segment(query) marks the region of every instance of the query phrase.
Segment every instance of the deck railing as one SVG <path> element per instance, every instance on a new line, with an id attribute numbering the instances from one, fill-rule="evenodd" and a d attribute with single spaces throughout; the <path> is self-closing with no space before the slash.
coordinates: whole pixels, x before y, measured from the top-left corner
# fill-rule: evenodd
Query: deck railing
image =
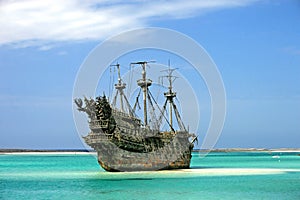
<path id="1" fill-rule="evenodd" d="M 93 128 L 108 128 L 109 121 L 107 120 L 94 120 L 90 122 L 90 127 Z"/>

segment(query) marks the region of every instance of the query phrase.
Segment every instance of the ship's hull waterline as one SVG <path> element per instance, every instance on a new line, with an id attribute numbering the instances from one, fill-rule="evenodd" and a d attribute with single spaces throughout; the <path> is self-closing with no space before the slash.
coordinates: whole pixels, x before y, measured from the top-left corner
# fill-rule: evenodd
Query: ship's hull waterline
<path id="1" fill-rule="evenodd" d="M 182 137 L 181 138 L 179 134 L 173 138 L 171 142 L 163 147 L 151 152 L 143 153 L 133 152 L 127 151 L 118 147 L 112 142 L 102 133 L 91 133 L 84 138 L 87 144 L 97 151 L 97 156 L 98 162 L 102 168 L 106 170 L 111 172 L 126 171 L 149 171 L 169 169 L 187 169 L 190 167 L 191 153 L 193 146 L 187 139 L 186 141 L 186 136 Z"/>

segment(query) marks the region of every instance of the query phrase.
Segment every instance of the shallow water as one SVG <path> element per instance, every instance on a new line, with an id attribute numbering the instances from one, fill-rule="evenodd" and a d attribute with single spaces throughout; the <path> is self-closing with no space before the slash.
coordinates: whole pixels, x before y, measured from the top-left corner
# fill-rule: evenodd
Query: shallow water
<path id="1" fill-rule="evenodd" d="M 211 153 L 205 157 L 201 157 L 198 153 L 193 153 L 193 156 L 190 170 L 147 172 L 113 173 L 104 172 L 99 166 L 94 156 L 86 155 L 0 155 L 0 199 L 300 199 L 300 158 L 299 153 L 275 153 L 250 152 L 246 153 Z"/>

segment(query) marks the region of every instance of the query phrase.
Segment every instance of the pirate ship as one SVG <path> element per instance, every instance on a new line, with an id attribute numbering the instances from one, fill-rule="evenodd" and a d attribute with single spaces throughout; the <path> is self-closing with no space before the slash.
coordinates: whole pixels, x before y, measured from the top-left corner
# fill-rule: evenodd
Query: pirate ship
<path id="1" fill-rule="evenodd" d="M 105 95 L 94 98 L 75 99 L 78 110 L 86 113 L 89 119 L 89 125 L 90 131 L 87 136 L 83 137 L 86 143 L 97 152 L 98 163 L 107 171 L 142 171 L 189 168 L 191 158 L 191 154 L 194 144 L 193 144 L 197 137 L 186 129 L 176 105 L 174 101 L 176 94 L 173 90 L 172 82 L 176 79 L 172 74 L 174 70 L 169 67 L 166 71 L 168 75 L 162 76 L 168 80 L 168 90 L 163 94 L 165 99 L 163 106 L 159 106 L 152 94 L 150 88 L 152 84 L 152 80 L 148 79 L 146 70 L 148 63 L 147 61 L 131 63 L 133 65 L 137 65 L 141 67 L 141 78 L 136 81 L 140 89 L 133 107 L 125 94 L 126 83 L 124 83 L 120 74 L 120 65 L 116 64 L 118 75 L 118 82 L 114 85 L 115 91 L 115 95 L 111 102 Z M 138 104 L 141 93 L 143 97 L 143 116 L 139 117 L 136 113 L 136 108 L 141 106 Z M 159 112 L 159 116 L 153 120 L 147 119 L 149 115 L 153 116 L 155 107 Z M 168 130 L 162 131 L 161 129 L 163 122 L 168 126 Z M 177 123 L 177 131 L 174 125 L 175 120 Z M 168 118 L 165 114 L 169 114 Z"/>

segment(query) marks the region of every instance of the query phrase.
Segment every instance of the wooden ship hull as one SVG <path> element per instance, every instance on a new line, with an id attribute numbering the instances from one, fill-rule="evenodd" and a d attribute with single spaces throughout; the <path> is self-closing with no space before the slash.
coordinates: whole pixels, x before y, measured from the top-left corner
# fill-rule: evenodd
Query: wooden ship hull
<path id="1" fill-rule="evenodd" d="M 98 161 L 101 167 L 107 171 L 113 172 L 120 171 L 148 171 L 168 169 L 180 169 L 189 168 L 190 164 L 191 156 L 191 151 L 193 147 L 190 143 L 186 141 L 185 133 L 178 134 L 178 137 L 175 137 L 169 144 L 162 148 L 155 151 L 150 152 L 146 153 L 130 152 L 120 148 L 112 142 L 102 133 L 94 133 L 92 132 L 84 138 L 87 144 L 97 151 L 97 155 Z"/>

